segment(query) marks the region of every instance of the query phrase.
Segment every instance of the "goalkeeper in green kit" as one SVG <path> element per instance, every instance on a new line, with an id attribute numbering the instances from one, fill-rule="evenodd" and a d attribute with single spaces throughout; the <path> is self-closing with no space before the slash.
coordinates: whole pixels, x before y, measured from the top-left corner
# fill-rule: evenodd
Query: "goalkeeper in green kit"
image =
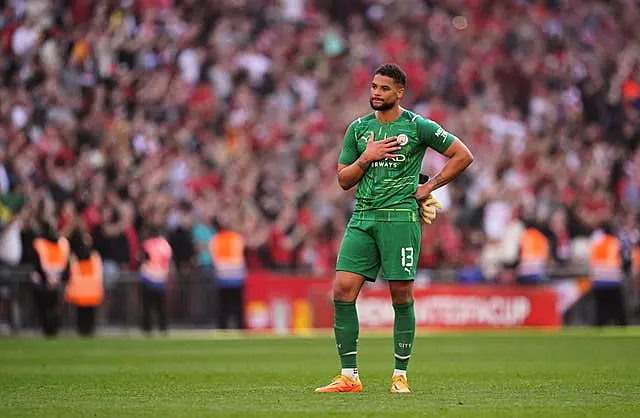
<path id="1" fill-rule="evenodd" d="M 336 265 L 336 275 L 333 287 L 335 337 L 342 368 L 341 373 L 327 386 L 316 388 L 315 392 L 362 392 L 357 365 L 357 348 L 359 325 L 355 302 L 365 281 L 374 281 L 382 268 L 382 279 L 388 282 L 395 314 L 394 329 L 394 346 L 395 368 L 392 378 L 391 393 L 409 393 L 406 372 L 413 345 L 415 330 L 415 319 L 413 301 L 413 286 L 421 240 L 421 221 L 431 223 L 435 217 L 435 207 L 440 205 L 431 195 L 432 191 L 447 184 L 465 169 L 474 160 L 471 152 L 461 141 L 432 121 L 400 107 L 399 102 L 404 93 L 407 82 L 405 73 L 395 64 L 386 64 L 376 69 L 371 85 L 370 103 L 375 112 L 358 118 L 350 124 L 346 132 L 337 170 L 338 183 L 346 191 L 357 184 L 356 205 L 345 232 Z M 449 158 L 443 169 L 424 184 L 419 184 L 420 168 L 428 146 Z"/>

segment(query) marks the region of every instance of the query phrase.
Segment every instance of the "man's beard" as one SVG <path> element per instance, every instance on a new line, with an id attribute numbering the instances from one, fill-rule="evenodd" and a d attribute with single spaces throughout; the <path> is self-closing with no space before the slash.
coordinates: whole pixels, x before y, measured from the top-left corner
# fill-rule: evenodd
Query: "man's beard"
<path id="1" fill-rule="evenodd" d="M 395 102 L 390 103 L 383 101 L 381 104 L 377 105 L 374 104 L 373 99 L 370 98 L 370 104 L 371 108 L 377 111 L 384 111 L 392 109 L 395 105 Z"/>

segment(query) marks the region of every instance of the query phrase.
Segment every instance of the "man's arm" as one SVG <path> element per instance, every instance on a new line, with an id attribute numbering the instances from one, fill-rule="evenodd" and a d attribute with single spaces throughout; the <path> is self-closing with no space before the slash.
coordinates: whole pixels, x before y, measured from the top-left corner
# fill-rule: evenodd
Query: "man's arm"
<path id="1" fill-rule="evenodd" d="M 350 165 L 338 164 L 337 172 L 338 182 L 344 190 L 348 190 L 357 184 L 362 178 L 366 172 L 369 167 L 371 162 L 366 162 L 362 161 L 360 156 L 354 163 Z"/>
<path id="2" fill-rule="evenodd" d="M 449 183 L 469 166 L 473 162 L 474 158 L 470 151 L 463 142 L 456 138 L 446 151 L 441 153 L 450 159 L 447 162 L 440 172 L 423 185 L 419 185 L 414 196 L 420 201 L 424 199 L 433 191 Z"/>
<path id="3" fill-rule="evenodd" d="M 395 136 L 378 141 L 374 141 L 374 136 L 372 132 L 369 137 L 365 151 L 350 165 L 338 163 L 337 174 L 338 182 L 344 190 L 348 190 L 357 184 L 363 177 L 372 162 L 387 158 L 393 158 L 397 156 L 391 153 L 402 149 L 398 144 Z"/>

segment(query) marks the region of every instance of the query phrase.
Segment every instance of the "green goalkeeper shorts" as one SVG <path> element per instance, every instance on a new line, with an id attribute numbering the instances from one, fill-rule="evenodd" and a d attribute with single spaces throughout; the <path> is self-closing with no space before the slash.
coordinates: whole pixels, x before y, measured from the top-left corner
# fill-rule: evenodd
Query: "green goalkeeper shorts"
<path id="1" fill-rule="evenodd" d="M 369 281 L 375 281 L 382 267 L 382 280 L 415 280 L 416 268 L 419 255 L 422 231 L 418 212 L 413 210 L 374 210 L 354 213 L 346 229 L 338 256 L 336 270 L 355 273 L 363 276 Z"/>

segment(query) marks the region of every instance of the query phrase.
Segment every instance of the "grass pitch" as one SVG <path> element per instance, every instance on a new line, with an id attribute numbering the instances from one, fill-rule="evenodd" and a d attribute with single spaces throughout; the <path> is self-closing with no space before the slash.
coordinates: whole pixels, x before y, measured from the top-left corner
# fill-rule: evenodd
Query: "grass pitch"
<path id="1" fill-rule="evenodd" d="M 340 370 L 331 335 L 309 338 L 228 337 L 219 334 L 173 335 L 168 338 L 104 337 L 87 341 L 67 336 L 51 342 L 35 338 L 0 339 L 0 417 L 318 417 L 341 416 L 364 417 L 418 417 L 636 417 L 640 416 L 640 329 L 596 330 L 583 329 L 554 332 L 527 331 L 418 335 L 409 371 L 409 381 L 414 393 L 406 395 L 388 394 L 393 365 L 391 336 L 361 336 L 359 364 L 365 392 L 358 394 L 314 394 L 313 389 L 328 382 Z"/>

